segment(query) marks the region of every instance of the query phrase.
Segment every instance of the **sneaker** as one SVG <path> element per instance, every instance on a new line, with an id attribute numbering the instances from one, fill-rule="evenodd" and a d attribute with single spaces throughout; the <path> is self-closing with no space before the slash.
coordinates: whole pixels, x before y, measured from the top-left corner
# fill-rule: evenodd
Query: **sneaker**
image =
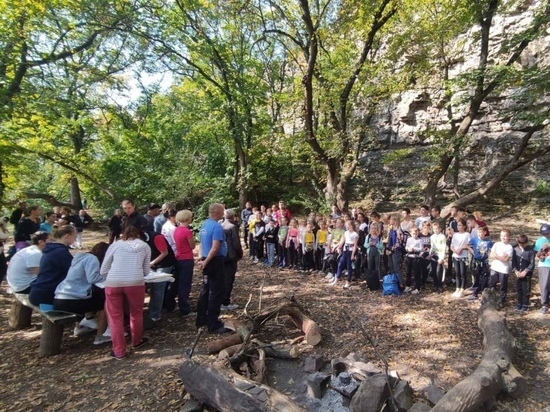
<path id="1" fill-rule="evenodd" d="M 404 289 L 404 293 L 408 293 L 412 291 L 412 288 L 408 286 Z"/>
<path id="2" fill-rule="evenodd" d="M 463 289 L 459 289 L 454 293 L 456 293 L 456 297 L 458 298 L 462 298 L 464 295 L 464 291 Z"/>
<path id="3" fill-rule="evenodd" d="M 180 314 L 180 317 L 183 318 L 188 318 L 196 316 L 196 312 L 191 311 L 189 312 L 188 312 L 184 314 Z"/>
<path id="4" fill-rule="evenodd" d="M 543 306 L 540 310 L 539 314 L 540 313 L 542 315 L 544 315 L 548 313 L 548 308 L 547 306 Z"/>
<path id="5" fill-rule="evenodd" d="M 110 358 L 117 360 L 122 360 L 126 358 L 126 355 L 120 356 L 122 357 L 116 356 L 114 352 L 111 352 L 110 354 Z"/>
<path id="6" fill-rule="evenodd" d="M 258 263 L 259 262 L 258 258 L 254 258 L 253 261 L 253 263 Z"/>
<path id="7" fill-rule="evenodd" d="M 111 337 L 111 332 L 109 327 L 107 325 L 107 327 L 103 335 L 105 337 Z M 128 336 L 128 332 L 125 332 L 124 335 L 126 337 Z"/>
<path id="8" fill-rule="evenodd" d="M 346 281 L 343 287 L 344 289 L 348 289 L 350 287 L 350 283 L 347 281 Z"/>
<path id="9" fill-rule="evenodd" d="M 221 305 L 221 311 L 231 311 L 235 310 L 240 306 L 236 304 L 230 304 L 228 305 Z"/>
<path id="10" fill-rule="evenodd" d="M 143 337 L 140 342 L 136 345 L 133 345 L 132 348 L 135 349 L 139 349 L 144 346 L 148 342 L 148 338 Z"/>
<path id="11" fill-rule="evenodd" d="M 473 294 L 469 296 L 468 299 L 470 301 L 476 301 L 478 300 L 478 296 L 477 295 L 473 295 Z"/>
<path id="12" fill-rule="evenodd" d="M 417 289 L 416 289 L 412 291 L 411 294 L 416 295 L 420 293 L 421 292 Z"/>
<path id="13" fill-rule="evenodd" d="M 87 334 L 96 330 L 85 326 L 81 326 L 79 329 L 79 327 L 75 327 L 73 332 L 73 336 L 77 337 L 80 336 Z"/>
<path id="14" fill-rule="evenodd" d="M 333 274 L 329 272 L 325 277 L 325 279 L 332 279 L 334 278 Z"/>
<path id="15" fill-rule="evenodd" d="M 520 312 L 522 311 L 522 306 L 523 305 L 520 304 L 516 305 L 516 307 L 515 311 Z"/>
<path id="16" fill-rule="evenodd" d="M 338 280 L 335 276 L 329 283 L 330 287 L 331 286 L 337 285 L 335 284 L 339 281 Z"/>
<path id="17" fill-rule="evenodd" d="M 96 335 L 93 342 L 94 345 L 100 345 L 106 343 L 111 342 L 111 337 L 109 336 L 105 336 L 101 335 L 101 336 Z"/>
<path id="18" fill-rule="evenodd" d="M 80 321 L 80 326 L 87 327 L 92 329 L 96 329 L 98 328 L 97 319 L 94 318 L 90 319 L 85 318 Z"/>
<path id="19" fill-rule="evenodd" d="M 529 307 L 527 306 L 522 306 L 521 311 L 522 312 L 527 312 L 529 311 Z"/>

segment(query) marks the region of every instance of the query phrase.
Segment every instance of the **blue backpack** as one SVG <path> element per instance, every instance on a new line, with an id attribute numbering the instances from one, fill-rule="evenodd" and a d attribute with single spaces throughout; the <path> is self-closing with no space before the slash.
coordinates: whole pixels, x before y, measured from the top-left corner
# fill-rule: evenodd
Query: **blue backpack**
<path id="1" fill-rule="evenodd" d="M 382 288 L 382 294 L 385 295 L 390 295 L 394 294 L 398 297 L 401 293 L 399 289 L 399 282 L 398 278 L 396 274 L 388 274 L 383 277 Z"/>

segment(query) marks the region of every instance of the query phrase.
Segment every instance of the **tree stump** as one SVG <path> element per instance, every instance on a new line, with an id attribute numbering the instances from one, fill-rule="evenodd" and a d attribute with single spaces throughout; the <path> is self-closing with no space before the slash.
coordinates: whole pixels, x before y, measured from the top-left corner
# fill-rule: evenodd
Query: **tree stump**
<path id="1" fill-rule="evenodd" d="M 31 324 L 32 312 L 32 308 L 26 306 L 16 299 L 14 299 L 11 306 L 9 316 L 9 326 L 14 329 L 17 330 L 23 329 L 29 327 Z"/>
<path id="2" fill-rule="evenodd" d="M 56 324 L 47 319 L 48 318 L 43 317 L 42 324 L 42 329 L 39 352 L 39 357 L 46 357 L 58 354 L 61 352 L 61 347 L 62 339 L 64 328 L 64 324 Z"/>
<path id="3" fill-rule="evenodd" d="M 510 396 L 517 398 L 523 394 L 527 387 L 526 380 L 521 376 L 512 363 L 514 352 L 516 348 L 516 340 L 507 327 L 505 316 L 498 311 L 498 298 L 494 290 L 485 290 L 482 296 L 482 304 L 479 311 L 478 324 L 484 336 L 483 341 L 485 352 L 479 365 L 473 373 L 455 386 L 437 402 L 431 412 L 467 412 L 479 410 L 486 403 L 491 403 L 499 393 L 506 393 Z"/>

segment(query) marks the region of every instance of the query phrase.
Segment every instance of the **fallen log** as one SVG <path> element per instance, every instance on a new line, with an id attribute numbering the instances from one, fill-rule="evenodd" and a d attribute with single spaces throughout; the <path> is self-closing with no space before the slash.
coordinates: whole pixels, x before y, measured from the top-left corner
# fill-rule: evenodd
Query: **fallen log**
<path id="1" fill-rule="evenodd" d="M 268 386 L 245 378 L 226 367 L 218 364 L 212 365 L 201 364 L 190 359 L 186 359 L 179 368 L 179 375 L 187 392 L 200 401 L 222 412 L 231 412 L 235 411 L 246 412 L 255 412 L 259 411 L 272 412 L 304 412 L 304 409 L 282 393 Z"/>
<path id="2" fill-rule="evenodd" d="M 267 357 L 288 360 L 296 359 L 299 357 L 300 353 L 299 349 L 295 346 L 291 346 L 288 350 L 278 348 L 271 344 L 265 344 L 261 342 L 254 339 L 252 342 L 255 346 L 251 346 L 250 349 L 254 349 L 255 347 L 263 349 Z M 231 357 L 237 353 L 242 347 L 242 344 L 237 344 L 226 348 L 220 351 L 218 355 L 218 359 L 226 359 Z"/>
<path id="3" fill-rule="evenodd" d="M 455 386 L 444 396 L 439 400 L 431 412 L 468 412 L 478 410 L 485 404 L 491 404 L 499 393 L 505 393 L 515 398 L 521 396 L 527 388 L 527 382 L 516 369 L 512 363 L 514 352 L 517 346 L 516 340 L 507 327 L 505 316 L 498 311 L 498 297 L 493 290 L 485 290 L 482 296 L 482 302 L 478 318 L 478 326 L 484 335 L 483 342 L 485 352 L 479 365 L 473 373 Z"/>
<path id="4" fill-rule="evenodd" d="M 222 350 L 235 345 L 239 345 L 243 342 L 242 337 L 238 334 L 233 334 L 226 336 L 215 341 L 210 342 L 206 345 L 208 354 L 214 354 L 218 353 Z"/>
<path id="5" fill-rule="evenodd" d="M 303 309 L 295 302 L 288 302 L 282 304 L 275 308 L 260 314 L 255 318 L 255 322 L 262 323 L 279 316 L 287 315 L 293 320 L 294 324 L 304 332 L 306 342 L 311 345 L 314 346 L 320 343 L 321 339 L 321 331 L 319 325 L 305 314 Z"/>
<path id="6" fill-rule="evenodd" d="M 235 319 L 228 319 L 224 322 L 224 326 L 229 329 L 234 330 L 237 334 L 232 334 L 221 338 L 215 341 L 209 342 L 207 345 L 207 350 L 208 354 L 215 354 L 229 347 L 240 344 L 247 341 L 250 336 L 250 330 L 247 326 Z"/>

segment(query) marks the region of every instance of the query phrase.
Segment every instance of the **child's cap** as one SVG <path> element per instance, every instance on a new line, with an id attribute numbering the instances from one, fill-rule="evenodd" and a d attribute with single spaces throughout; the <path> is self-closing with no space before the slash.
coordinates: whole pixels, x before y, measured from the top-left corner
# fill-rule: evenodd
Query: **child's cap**
<path id="1" fill-rule="evenodd" d="M 543 236 L 549 236 L 550 234 L 550 224 L 542 224 L 540 228 L 540 234 Z"/>

